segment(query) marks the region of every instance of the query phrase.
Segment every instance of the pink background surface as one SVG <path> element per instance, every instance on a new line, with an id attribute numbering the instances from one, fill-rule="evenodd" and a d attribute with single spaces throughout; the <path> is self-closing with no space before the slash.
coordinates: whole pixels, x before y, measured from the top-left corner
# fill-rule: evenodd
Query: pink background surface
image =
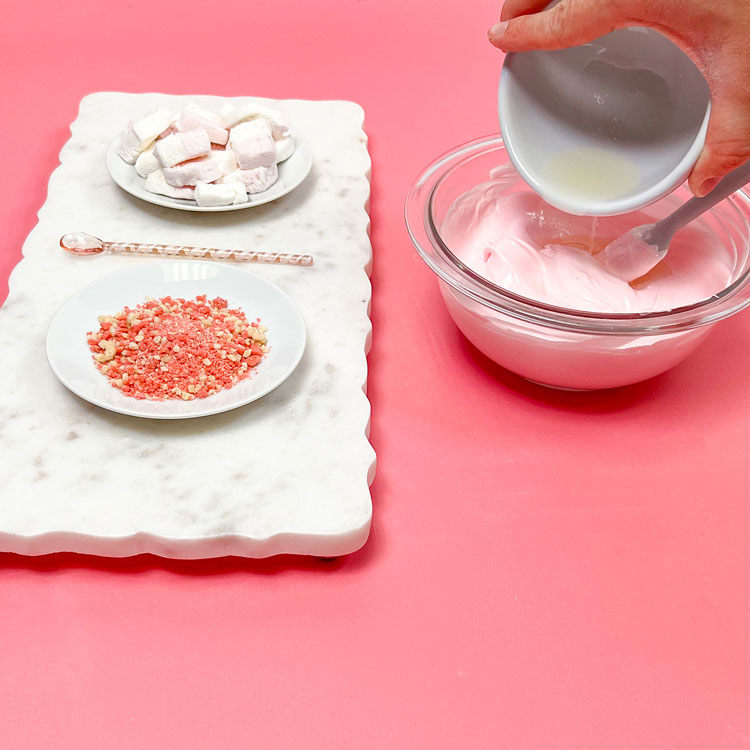
<path id="1" fill-rule="evenodd" d="M 463 340 L 447 316 L 430 273 L 412 250 L 401 216 L 406 191 L 425 163 L 459 143 L 497 130 L 495 94 L 501 59 L 485 40 L 485 30 L 499 15 L 499 2 L 429 3 L 422 0 L 322 0 L 278 5 L 182 2 L 180 10 L 140 0 L 116 3 L 38 1 L 6 4 L 0 32 L 0 99 L 3 103 L 0 274 L 2 287 L 44 200 L 47 181 L 82 96 L 97 89 L 355 100 L 365 107 L 372 159 L 373 337 L 369 391 L 373 407 L 372 441 L 378 453 L 372 537 L 362 551 L 335 562 L 288 558 L 175 563 L 147 556 L 117 561 L 64 554 L 35 559 L 0 554 L 0 747 L 12 749 L 253 748 L 750 748 L 750 658 L 748 452 L 750 441 L 750 312 L 721 325 L 698 353 L 676 370 L 642 385 L 596 395 L 561 394 L 529 385 L 493 365 Z"/>

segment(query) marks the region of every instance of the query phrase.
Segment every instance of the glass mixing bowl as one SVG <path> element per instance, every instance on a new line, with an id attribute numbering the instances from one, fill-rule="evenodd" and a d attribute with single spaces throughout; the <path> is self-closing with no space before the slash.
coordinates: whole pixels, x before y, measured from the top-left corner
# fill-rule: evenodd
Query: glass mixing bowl
<path id="1" fill-rule="evenodd" d="M 668 311 L 639 313 L 611 313 L 585 312 L 546 304 L 508 291 L 477 274 L 455 255 L 444 236 L 446 220 L 458 200 L 480 192 L 474 189 L 485 184 L 497 191 L 529 190 L 511 164 L 500 136 L 474 140 L 441 156 L 424 170 L 409 193 L 406 203 L 406 225 L 418 253 L 438 277 L 439 287 L 451 317 L 469 341 L 493 361 L 527 379 L 543 385 L 574 390 L 590 390 L 622 386 L 648 379 L 673 367 L 693 352 L 709 333 L 715 323 L 750 305 L 750 198 L 740 190 L 703 216 L 704 225 L 721 240 L 732 268 L 730 281 L 726 288 L 708 299 Z M 646 210 L 655 219 L 662 218 L 691 195 L 685 185 Z"/>

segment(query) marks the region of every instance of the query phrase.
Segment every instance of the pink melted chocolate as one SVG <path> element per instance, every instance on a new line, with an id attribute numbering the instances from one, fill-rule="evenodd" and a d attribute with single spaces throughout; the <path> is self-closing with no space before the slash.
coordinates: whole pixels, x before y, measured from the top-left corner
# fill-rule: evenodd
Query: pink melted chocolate
<path id="1" fill-rule="evenodd" d="M 487 183 L 478 186 L 458 199 L 448 213 L 441 229 L 444 240 L 455 255 L 479 275 L 502 288 L 536 301 L 573 310 L 610 313 L 635 313 L 665 311 L 692 304 L 708 298 L 725 288 L 731 282 L 734 261 L 719 238 L 699 220 L 675 234 L 667 257 L 645 276 L 629 283 L 609 273 L 596 256 L 607 244 L 633 227 L 655 221 L 646 209 L 637 213 L 603 219 L 570 216 L 552 207 L 531 191 L 507 192 L 502 184 Z"/>

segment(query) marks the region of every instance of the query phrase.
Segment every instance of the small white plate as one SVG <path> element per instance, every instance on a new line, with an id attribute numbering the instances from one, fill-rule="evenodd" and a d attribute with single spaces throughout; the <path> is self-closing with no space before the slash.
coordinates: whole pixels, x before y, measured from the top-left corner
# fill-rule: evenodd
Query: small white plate
<path id="1" fill-rule="evenodd" d="M 112 178 L 122 189 L 136 197 L 153 204 L 187 211 L 206 212 L 233 211 L 267 203 L 286 195 L 300 185 L 309 173 L 312 166 L 312 150 L 307 140 L 292 127 L 289 131 L 295 142 L 295 151 L 290 157 L 278 164 L 278 179 L 271 187 L 260 193 L 249 195 L 249 202 L 240 204 L 214 207 L 200 207 L 194 200 L 178 199 L 149 192 L 145 188 L 145 179 L 139 176 L 134 166 L 129 165 L 118 156 L 116 152 L 119 136 L 111 144 L 106 155 L 106 166 Z"/>
<path id="2" fill-rule="evenodd" d="M 299 310 L 289 297 L 276 286 L 246 271 L 216 262 L 185 261 L 143 262 L 107 275 L 80 290 L 61 307 L 49 326 L 46 342 L 47 358 L 54 373 L 68 389 L 80 397 L 105 409 L 132 416 L 162 419 L 176 419 L 206 416 L 237 408 L 264 396 L 283 382 L 296 368 L 304 351 L 306 340 L 305 325 Z M 240 307 L 250 320 L 260 318 L 267 331 L 269 350 L 250 376 L 231 388 L 202 399 L 157 401 L 140 400 L 127 396 L 111 385 L 95 366 L 87 341 L 87 333 L 98 329 L 98 315 L 113 314 L 128 306 L 132 307 L 143 302 L 147 296 L 158 298 L 169 295 L 189 299 L 201 294 L 226 298 L 230 307 Z"/>

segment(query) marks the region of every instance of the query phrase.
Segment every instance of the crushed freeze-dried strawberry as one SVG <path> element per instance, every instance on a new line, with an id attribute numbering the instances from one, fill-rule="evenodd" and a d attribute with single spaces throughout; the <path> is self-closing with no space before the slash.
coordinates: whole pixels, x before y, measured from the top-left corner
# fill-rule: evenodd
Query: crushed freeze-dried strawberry
<path id="1" fill-rule="evenodd" d="M 208 300 L 206 295 L 199 295 L 193 300 L 168 297 L 147 300 L 134 308 L 126 307 L 116 314 L 99 316 L 100 330 L 87 333 L 87 340 L 97 368 L 108 377 L 112 385 L 131 397 L 151 400 L 204 398 L 221 390 L 230 388 L 249 374 L 267 352 L 266 328 L 259 321 L 249 322 L 242 310 L 229 308 L 226 300 L 219 297 Z"/>

